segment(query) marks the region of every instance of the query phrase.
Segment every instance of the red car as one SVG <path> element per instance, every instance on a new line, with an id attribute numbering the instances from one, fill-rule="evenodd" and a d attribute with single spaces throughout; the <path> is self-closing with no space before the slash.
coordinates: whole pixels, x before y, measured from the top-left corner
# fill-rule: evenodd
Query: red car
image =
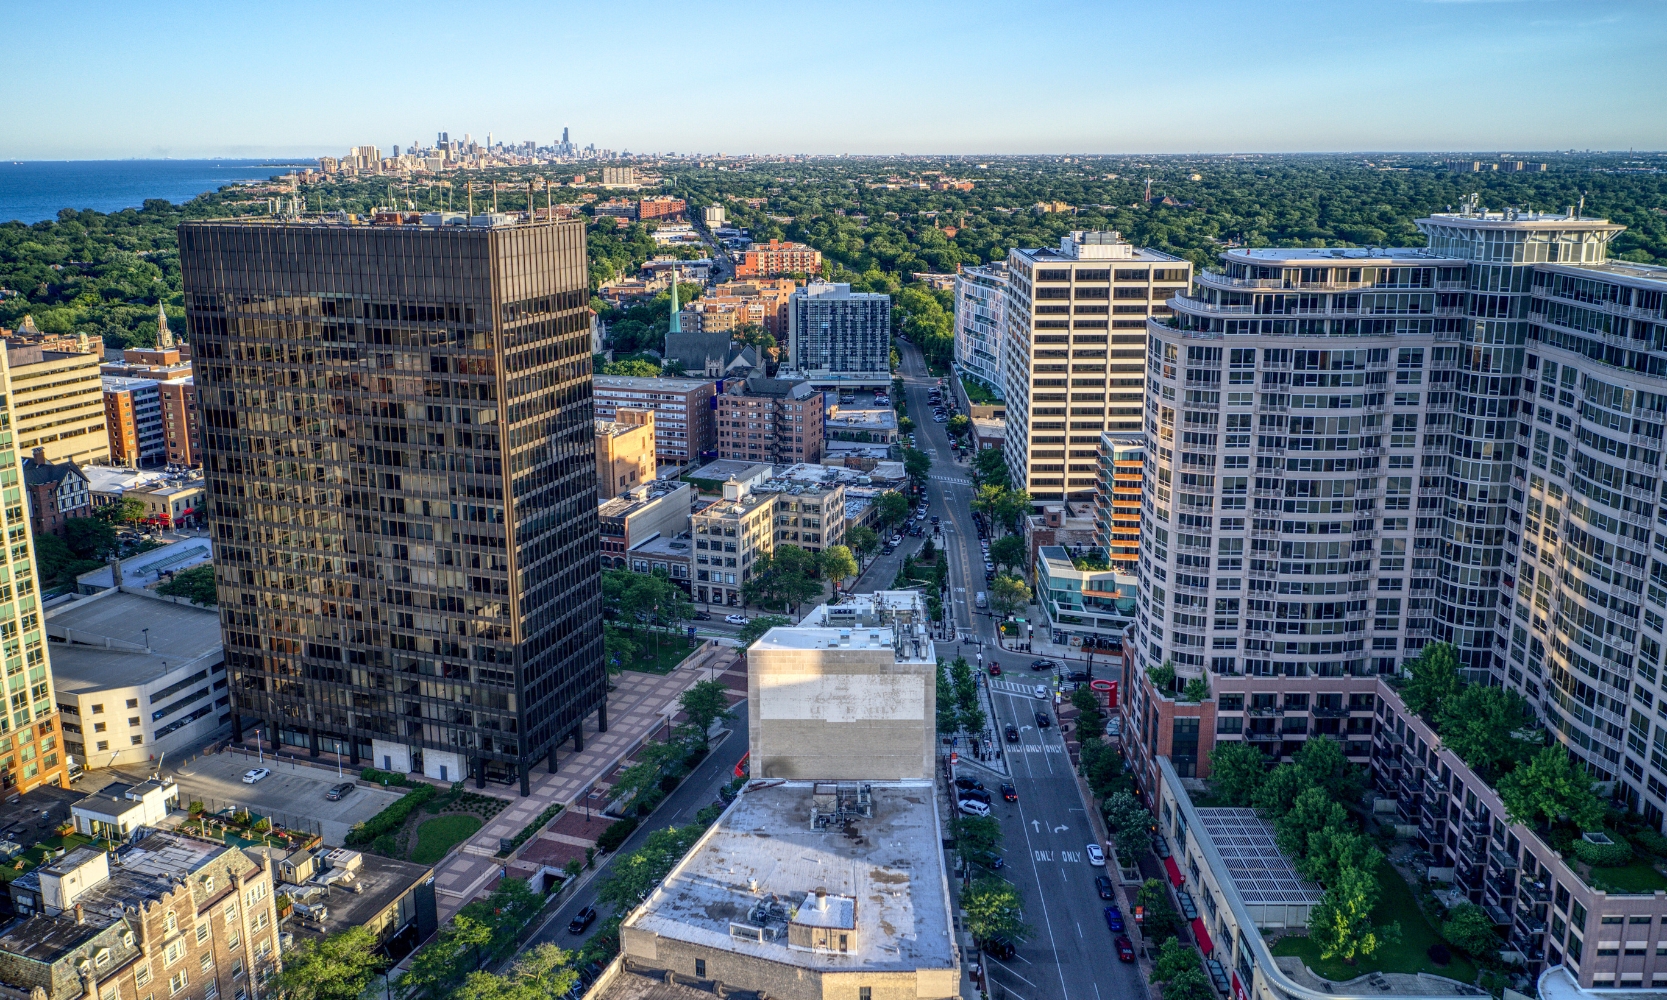
<path id="1" fill-rule="evenodd" d="M 1002 676 L 1002 671 L 999 662 L 991 661 L 987 669 L 990 676 Z"/>
<path id="2" fill-rule="evenodd" d="M 1135 961 L 1135 953 L 1130 939 L 1126 936 L 1118 936 L 1115 942 L 1119 959 L 1124 962 L 1131 962 Z"/>

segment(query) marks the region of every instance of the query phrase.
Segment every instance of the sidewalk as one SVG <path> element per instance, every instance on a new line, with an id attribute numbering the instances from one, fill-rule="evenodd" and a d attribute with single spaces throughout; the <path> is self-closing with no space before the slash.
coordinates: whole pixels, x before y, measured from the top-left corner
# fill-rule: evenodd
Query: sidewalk
<path id="1" fill-rule="evenodd" d="M 491 884 L 507 863 L 496 856 L 501 838 L 511 838 L 552 804 L 560 803 L 569 811 L 584 800 L 597 782 L 613 774 L 620 763 L 677 712 L 677 697 L 698 681 L 719 677 L 730 668 L 736 655 L 734 650 L 709 644 L 666 676 L 624 670 L 613 678 L 616 688 L 609 696 L 611 727 L 605 735 L 594 730 L 594 717 L 586 722 L 584 752 L 573 753 L 570 742 L 559 756 L 557 773 L 551 775 L 543 766 L 534 769 L 529 796 L 512 798 L 512 804 L 436 866 L 436 894 L 440 919 L 444 921 Z M 510 791 L 496 791 L 500 797 L 511 798 Z M 593 815 L 599 804 L 592 802 Z"/>

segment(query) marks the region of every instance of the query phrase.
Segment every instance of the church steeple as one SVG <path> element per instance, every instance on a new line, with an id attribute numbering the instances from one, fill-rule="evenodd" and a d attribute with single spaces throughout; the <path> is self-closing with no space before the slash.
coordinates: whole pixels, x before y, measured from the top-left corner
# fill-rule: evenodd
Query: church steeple
<path id="1" fill-rule="evenodd" d="M 670 315 L 668 333 L 681 333 L 680 310 L 678 299 L 677 273 L 674 261 L 671 267 L 671 286 Z"/>
<path id="2" fill-rule="evenodd" d="M 175 346 L 174 338 L 169 325 L 163 304 L 159 302 L 158 311 L 156 348 L 161 349 L 171 348 Z"/>

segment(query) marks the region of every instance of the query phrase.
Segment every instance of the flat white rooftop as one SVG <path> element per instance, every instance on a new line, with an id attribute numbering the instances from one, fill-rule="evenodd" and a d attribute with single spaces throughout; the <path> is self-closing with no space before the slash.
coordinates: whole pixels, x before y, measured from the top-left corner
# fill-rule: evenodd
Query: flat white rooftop
<path id="1" fill-rule="evenodd" d="M 760 782 L 750 785 L 625 924 L 660 937 L 825 972 L 948 969 L 956 966 L 936 799 L 930 782 L 870 783 L 872 813 L 812 829 L 816 782 Z M 774 919 L 815 926 L 855 926 L 849 952 L 789 948 L 786 936 L 733 934 L 731 924 L 747 929 L 763 913 L 762 927 Z M 818 889 L 826 893 L 827 911 L 813 910 Z"/>

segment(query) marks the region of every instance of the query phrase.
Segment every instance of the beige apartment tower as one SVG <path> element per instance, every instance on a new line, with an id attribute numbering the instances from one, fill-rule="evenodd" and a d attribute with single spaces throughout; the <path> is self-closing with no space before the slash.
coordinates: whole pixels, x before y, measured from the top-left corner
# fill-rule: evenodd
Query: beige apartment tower
<path id="1" fill-rule="evenodd" d="M 1013 249 L 1009 254 L 1003 314 L 1006 327 L 1001 345 L 1007 419 L 1004 453 L 1015 487 L 1027 489 L 1036 500 L 1078 499 L 1092 502 L 1100 483 L 1100 435 L 1141 433 L 1147 320 L 1169 318 L 1168 300 L 1189 288 L 1192 264 L 1183 259 L 1128 243 L 1117 232 L 1074 232 L 1061 239 L 1059 248 Z"/>

